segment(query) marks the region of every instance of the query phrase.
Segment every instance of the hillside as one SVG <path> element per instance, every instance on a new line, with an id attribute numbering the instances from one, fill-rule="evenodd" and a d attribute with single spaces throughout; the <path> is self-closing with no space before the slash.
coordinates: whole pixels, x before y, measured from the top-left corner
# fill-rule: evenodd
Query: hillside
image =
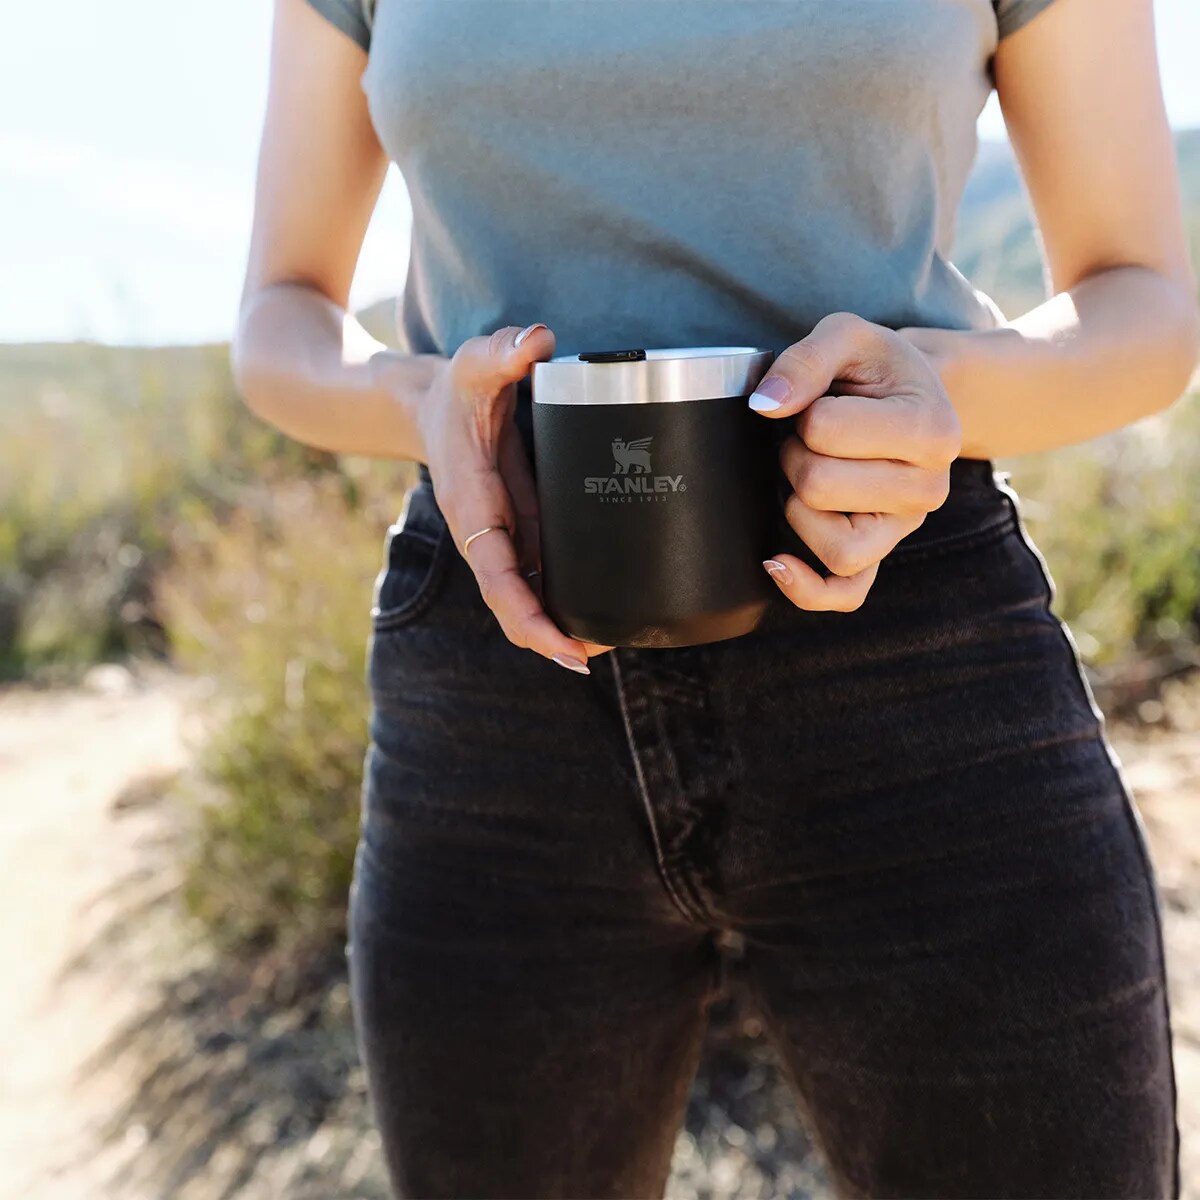
<path id="1" fill-rule="evenodd" d="M 1005 142 L 986 142 L 981 145 L 975 168 L 963 198 L 954 261 L 975 285 L 991 295 L 1010 317 L 1036 305 L 1043 297 L 1042 266 L 1028 203 L 1009 144 Z M 1186 212 L 1193 246 L 1193 258 L 1200 262 L 1200 129 L 1178 131 L 1175 138 Z"/>

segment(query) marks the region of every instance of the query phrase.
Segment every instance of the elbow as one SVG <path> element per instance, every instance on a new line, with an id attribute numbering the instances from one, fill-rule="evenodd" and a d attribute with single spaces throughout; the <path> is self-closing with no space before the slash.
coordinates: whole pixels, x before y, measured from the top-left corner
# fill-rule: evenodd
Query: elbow
<path id="1" fill-rule="evenodd" d="M 1173 301 L 1159 328 L 1161 364 L 1158 372 L 1162 385 L 1153 389 L 1155 402 L 1151 411 L 1162 412 L 1170 408 L 1198 383 L 1197 367 L 1200 362 L 1200 310 L 1195 287 L 1175 281 Z"/>
<path id="2" fill-rule="evenodd" d="M 234 389 L 244 405 L 259 418 L 274 424 L 276 410 L 275 403 L 275 391 L 266 372 L 262 371 L 246 354 L 245 348 L 240 348 L 235 340 L 231 350 L 231 364 Z"/>
<path id="3" fill-rule="evenodd" d="M 248 314 L 244 310 L 230 346 L 230 361 L 232 381 L 236 392 L 244 405 L 255 415 L 278 428 L 281 391 L 277 374 L 270 367 Z"/>

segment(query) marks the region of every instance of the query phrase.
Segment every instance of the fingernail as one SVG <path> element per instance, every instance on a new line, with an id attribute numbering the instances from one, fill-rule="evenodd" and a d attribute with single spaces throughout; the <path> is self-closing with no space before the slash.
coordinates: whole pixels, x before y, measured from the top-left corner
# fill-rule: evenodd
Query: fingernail
<path id="1" fill-rule="evenodd" d="M 514 347 L 520 347 L 525 340 L 533 333 L 537 330 L 547 328 L 543 323 L 535 323 L 524 328 L 514 337 Z"/>
<path id="2" fill-rule="evenodd" d="M 567 669 L 580 674 L 590 675 L 590 669 L 585 662 L 569 656 L 563 655 L 554 655 L 552 659 L 555 663 Z"/>
<path id="3" fill-rule="evenodd" d="M 792 574 L 786 566 L 777 560 L 765 560 L 762 564 L 766 570 L 776 582 L 786 585 L 792 582 Z"/>
<path id="4" fill-rule="evenodd" d="M 778 409 L 787 400 L 790 390 L 786 381 L 778 376 L 771 376 L 762 380 L 749 398 L 748 403 L 750 408 L 760 412 L 769 412 Z"/>

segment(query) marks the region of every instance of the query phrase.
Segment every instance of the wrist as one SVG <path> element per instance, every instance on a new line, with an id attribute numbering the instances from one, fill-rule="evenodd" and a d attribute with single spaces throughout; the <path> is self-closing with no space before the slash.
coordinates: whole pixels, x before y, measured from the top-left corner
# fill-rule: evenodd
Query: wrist
<path id="1" fill-rule="evenodd" d="M 979 351 L 973 344 L 974 332 L 921 327 L 902 328 L 897 332 L 917 349 L 935 371 L 952 403 L 961 387 L 960 380 Z"/>
<path id="2" fill-rule="evenodd" d="M 980 388 L 980 380 L 989 380 L 996 367 L 998 353 L 1003 355 L 1005 343 L 1022 335 L 1008 327 L 991 330 L 953 330 L 917 327 L 898 331 L 922 354 L 933 369 L 958 417 L 962 431 L 962 444 L 959 457 L 986 459 L 995 456 L 986 432 L 987 422 L 977 422 L 978 401 L 985 390 Z"/>
<path id="3" fill-rule="evenodd" d="M 388 423 L 394 439 L 393 452 L 388 456 L 422 462 L 427 461 L 422 422 L 429 410 L 431 393 L 435 390 L 449 366 L 450 360 L 444 356 L 433 354 L 408 355 L 389 348 L 372 353 L 366 364 L 372 388 L 381 394 L 394 413 L 395 420 Z"/>

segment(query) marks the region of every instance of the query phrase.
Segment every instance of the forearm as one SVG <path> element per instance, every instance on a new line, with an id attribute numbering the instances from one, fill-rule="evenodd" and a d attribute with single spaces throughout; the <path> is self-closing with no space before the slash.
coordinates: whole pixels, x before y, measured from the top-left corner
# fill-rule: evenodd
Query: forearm
<path id="1" fill-rule="evenodd" d="M 424 448 L 413 416 L 435 377 L 448 360 L 439 355 L 403 355 L 379 342 L 353 317 L 314 288 L 301 284 L 271 284 L 245 297 L 232 350 L 235 383 L 252 411 L 297 441 L 335 452 L 385 458 L 423 460 Z"/>
<path id="2" fill-rule="evenodd" d="M 1012 456 L 1077 443 L 1119 428 L 1169 406 L 1185 391 L 1197 361 L 1198 320 L 1194 287 L 1141 267 L 1118 267 L 1095 274 L 1001 328 L 987 331 L 905 330 L 904 334 L 933 359 L 963 426 L 963 456 L 986 458 Z"/>

